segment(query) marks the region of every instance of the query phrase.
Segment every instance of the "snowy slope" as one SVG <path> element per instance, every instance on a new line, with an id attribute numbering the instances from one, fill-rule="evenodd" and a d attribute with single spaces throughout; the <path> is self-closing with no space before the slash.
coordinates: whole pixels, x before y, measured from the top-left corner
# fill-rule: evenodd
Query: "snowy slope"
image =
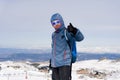
<path id="1" fill-rule="evenodd" d="M 120 61 L 118 60 L 110 60 L 104 59 L 102 60 L 92 60 L 80 61 L 73 64 L 72 73 L 72 80 L 119 80 L 120 78 Z M 41 71 L 39 70 L 30 64 L 33 64 L 29 62 L 17 62 L 7 61 L 5 62 L 0 62 L 0 80 L 51 80 L 51 75 L 52 74 L 48 73 L 47 68 L 40 68 L 44 70 Z M 38 67 L 43 67 L 48 66 L 48 62 L 43 62 L 39 63 Z"/>
<path id="2" fill-rule="evenodd" d="M 47 77 L 47 73 L 45 72 L 41 72 L 36 68 L 30 65 L 32 63 L 27 64 L 29 63 L 20 62 L 16 62 L 9 61 L 5 62 L 1 62 L 0 64 L 1 68 L 0 73 L 0 80 L 41 80 L 39 79 L 44 80 L 50 79 L 48 78 Z"/>
<path id="3" fill-rule="evenodd" d="M 78 62 L 73 65 L 73 72 L 75 72 L 76 72 L 75 74 L 73 73 L 73 79 L 74 80 L 74 79 L 79 80 L 119 80 L 120 78 L 120 61 L 118 60 L 109 60 L 103 59 L 105 60 L 92 60 L 82 61 Z M 74 76 L 76 74 L 78 75 L 76 76 Z"/>

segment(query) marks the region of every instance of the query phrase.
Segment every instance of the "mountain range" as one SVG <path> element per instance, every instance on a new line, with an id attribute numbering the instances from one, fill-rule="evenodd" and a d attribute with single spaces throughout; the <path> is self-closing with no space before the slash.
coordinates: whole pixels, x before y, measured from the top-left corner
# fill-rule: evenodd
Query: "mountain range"
<path id="1" fill-rule="evenodd" d="M 22 49 L 8 48 L 0 48 L 0 61 L 9 61 L 7 60 L 14 61 L 27 61 L 36 62 L 41 61 L 39 62 L 44 61 L 48 61 L 50 58 L 50 54 L 51 56 L 50 50 L 46 49 L 47 50 L 43 49 L 45 50 L 41 49 Z M 99 59 L 103 58 L 114 59 L 120 59 L 120 54 L 116 53 L 107 53 L 109 52 L 105 53 L 100 53 L 94 52 L 96 53 L 90 52 L 78 52 L 77 56 L 78 54 L 77 60 L 79 61 L 84 60 Z"/>

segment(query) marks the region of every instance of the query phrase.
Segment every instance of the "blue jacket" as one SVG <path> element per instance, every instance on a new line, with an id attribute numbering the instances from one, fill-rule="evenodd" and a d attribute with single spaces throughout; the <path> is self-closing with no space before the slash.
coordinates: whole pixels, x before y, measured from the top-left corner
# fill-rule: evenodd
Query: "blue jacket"
<path id="1" fill-rule="evenodd" d="M 55 14 L 51 17 L 51 22 L 57 19 L 58 20 L 60 20 L 60 22 L 62 25 L 59 29 L 52 33 L 52 48 L 51 63 L 51 67 L 58 67 L 67 65 L 71 65 L 71 52 L 68 44 L 65 37 L 65 32 L 64 32 L 66 28 L 65 27 L 64 22 L 61 15 L 57 13 Z M 71 33 L 67 31 L 66 34 L 71 44 L 72 44 L 73 39 L 74 40 L 78 41 L 82 41 L 84 38 L 82 34 L 78 28 L 77 31 L 76 35 L 74 35 Z"/>

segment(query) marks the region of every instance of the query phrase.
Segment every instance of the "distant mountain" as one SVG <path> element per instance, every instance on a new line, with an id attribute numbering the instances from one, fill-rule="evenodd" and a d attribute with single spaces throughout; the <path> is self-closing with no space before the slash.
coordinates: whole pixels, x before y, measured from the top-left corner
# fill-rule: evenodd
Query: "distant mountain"
<path id="1" fill-rule="evenodd" d="M 47 48 L 46 50 L 42 49 L 24 49 L 10 48 L 0 48 L 0 61 L 4 61 L 8 60 L 15 61 L 25 60 L 34 61 L 43 61 L 47 60 L 50 54 L 49 53 L 48 55 L 49 51 Z M 45 55 L 47 56 L 43 58 L 44 55 Z"/>
<path id="2" fill-rule="evenodd" d="M 37 49 L 21 49 L 7 48 L 0 48 L 0 61 L 5 61 L 9 60 L 14 61 L 27 61 L 25 60 L 34 62 L 39 61 L 48 61 L 50 58 L 50 54 L 51 56 L 50 50 L 46 49 L 47 50 Z M 87 53 L 85 52 L 82 52 L 78 53 L 77 61 L 78 60 L 79 61 L 83 60 L 98 59 L 102 58 L 115 59 L 120 59 L 120 54 L 116 53 L 100 53 L 102 54 L 98 53 L 89 53 L 91 52 Z"/>
<path id="3" fill-rule="evenodd" d="M 6 58 L 7 60 L 16 61 L 29 61 L 33 62 L 44 61 L 48 61 L 50 58 L 50 54 L 48 53 L 37 54 L 33 53 L 20 53 L 16 54 L 13 54 Z"/>
<path id="4" fill-rule="evenodd" d="M 78 56 L 78 61 L 82 60 L 86 60 L 97 59 L 105 58 L 110 59 L 120 59 L 120 54 L 116 53 L 105 53 L 101 54 L 97 53 L 99 54 L 95 53 L 79 53 Z"/>
<path id="5" fill-rule="evenodd" d="M 41 61 L 39 62 L 44 61 L 48 61 L 50 59 L 50 55 L 52 54 L 48 53 L 43 53 L 39 54 L 31 53 L 19 53 L 17 54 L 13 54 L 9 55 L 3 54 L 7 56 L 3 57 L 0 57 L 0 61 L 8 61 L 6 60 L 15 61 L 26 61 L 37 62 Z M 78 54 L 77 60 L 79 61 L 84 60 L 99 59 L 103 58 L 114 59 L 120 59 L 120 54 L 114 54 L 116 53 L 111 54 L 107 53 L 108 54 L 95 54 L 89 53 L 91 54 L 85 53 L 78 53 Z"/>

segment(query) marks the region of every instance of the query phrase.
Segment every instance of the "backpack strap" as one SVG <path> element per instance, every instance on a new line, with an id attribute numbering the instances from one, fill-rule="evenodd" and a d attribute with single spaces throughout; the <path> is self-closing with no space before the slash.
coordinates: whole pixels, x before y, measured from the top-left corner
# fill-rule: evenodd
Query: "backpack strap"
<path id="1" fill-rule="evenodd" d="M 67 41 L 68 41 L 67 32 L 66 33 L 67 30 L 65 28 L 64 34 Z"/>
<path id="2" fill-rule="evenodd" d="M 70 41 L 68 39 L 67 34 L 67 30 L 65 28 L 64 35 L 66 40 L 68 45 L 69 45 L 70 50 L 71 50 Z"/>

